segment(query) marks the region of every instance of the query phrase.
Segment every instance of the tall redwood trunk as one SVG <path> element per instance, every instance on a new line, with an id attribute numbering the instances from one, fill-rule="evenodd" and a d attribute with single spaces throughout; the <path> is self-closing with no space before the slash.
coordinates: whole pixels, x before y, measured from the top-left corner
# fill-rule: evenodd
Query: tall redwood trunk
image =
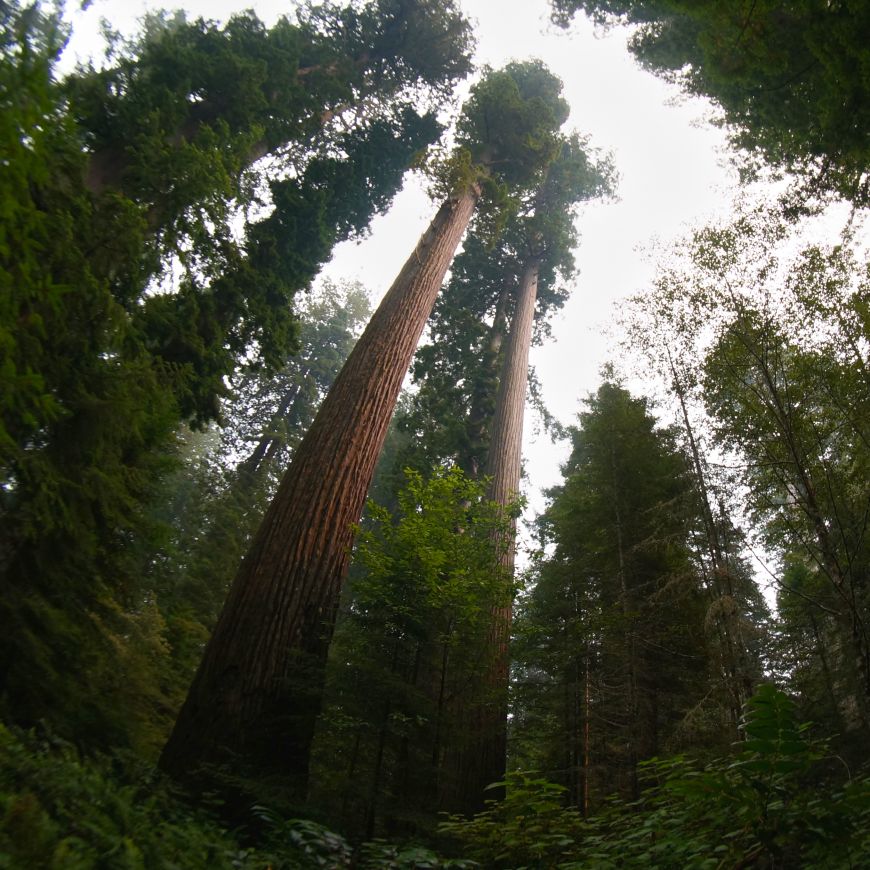
<path id="1" fill-rule="evenodd" d="M 307 779 L 309 751 L 322 691 L 323 669 L 354 533 L 401 384 L 446 272 L 475 207 L 480 192 L 476 186 L 444 202 L 360 338 L 300 444 L 242 564 L 159 764 L 172 775 L 195 779 L 202 764 L 218 764 L 232 759 L 233 771 L 245 775 L 279 775 L 289 794 L 303 795 Z"/>
<path id="2" fill-rule="evenodd" d="M 456 810 L 468 813 L 483 809 L 484 798 L 497 796 L 491 792 L 484 794 L 486 785 L 505 779 L 506 762 L 509 658 L 508 652 L 513 602 L 509 601 L 493 611 L 488 644 L 488 668 L 482 682 L 482 696 L 469 714 L 466 728 L 472 733 L 464 750 L 452 763 L 458 766 L 451 778 L 458 786 L 458 793 L 449 800 Z M 487 462 L 486 473 L 491 479 L 487 497 L 506 506 L 516 499 L 520 486 L 523 421 L 528 377 L 528 363 L 537 294 L 539 262 L 534 258 L 524 266 L 502 366 Z M 514 573 L 516 524 L 513 520 L 504 539 L 496 541 L 499 565 L 508 580 Z"/>

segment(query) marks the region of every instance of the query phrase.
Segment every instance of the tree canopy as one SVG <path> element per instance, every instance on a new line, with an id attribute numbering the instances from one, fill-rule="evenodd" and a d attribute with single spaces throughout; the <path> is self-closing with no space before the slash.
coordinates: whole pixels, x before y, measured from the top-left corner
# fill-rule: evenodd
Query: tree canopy
<path id="1" fill-rule="evenodd" d="M 274 372 L 298 346 L 298 326 L 291 299 L 309 285 L 337 242 L 363 232 L 372 216 L 389 205 L 409 167 L 441 131 L 433 113 L 449 96 L 451 81 L 468 70 L 469 30 L 450 2 L 310 6 L 268 29 L 250 12 L 222 25 L 175 16 L 154 16 L 130 45 L 116 45 L 103 67 L 87 66 L 62 77 L 55 70 L 65 37 L 59 14 L 40 5 L 10 4 L 0 21 L 4 110 L 3 241 L 0 251 L 2 302 L 0 461 L 4 606 L 12 621 L 45 629 L 21 632 L 3 649 L 2 683 L 22 688 L 19 716 L 33 722 L 46 711 L 48 685 L 63 671 L 68 649 L 96 643 L 109 651 L 148 594 L 138 560 L 163 534 L 149 521 L 147 508 L 171 466 L 180 425 L 202 426 L 219 417 L 235 370 L 255 364 Z M 58 677 L 54 703 L 97 679 L 83 660 L 74 678 Z M 280 162 L 253 166 L 262 139 Z M 254 170 L 270 173 L 269 193 L 255 185 Z M 233 224 L 239 212 L 251 217 L 241 235 Z"/>
<path id="2" fill-rule="evenodd" d="M 868 108 L 870 92 L 870 56 L 865 35 L 870 27 L 870 12 L 864 3 L 815 1 L 795 3 L 776 0 L 746 3 L 723 3 L 709 0 L 552 0 L 555 19 L 564 26 L 578 10 L 605 24 L 622 23 L 633 26 L 629 47 L 643 66 L 679 84 L 690 93 L 708 96 L 721 107 L 734 144 L 752 157 L 759 156 L 772 165 L 803 177 L 809 183 L 802 196 L 834 191 L 862 207 L 870 204 L 867 167 L 870 148 Z"/>

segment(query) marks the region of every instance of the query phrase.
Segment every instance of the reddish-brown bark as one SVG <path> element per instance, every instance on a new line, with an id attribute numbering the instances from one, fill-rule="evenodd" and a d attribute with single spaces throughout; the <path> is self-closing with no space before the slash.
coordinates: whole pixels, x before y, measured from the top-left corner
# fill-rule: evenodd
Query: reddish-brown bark
<path id="1" fill-rule="evenodd" d="M 322 672 L 354 533 L 401 384 L 449 264 L 476 205 L 479 191 L 476 187 L 445 201 L 387 294 L 348 359 L 296 453 L 240 569 L 162 758 L 160 766 L 176 776 L 191 777 L 202 764 L 218 763 L 232 757 L 236 772 L 281 774 L 291 792 L 302 793 L 307 776 L 308 754 L 322 689 Z"/>
<path id="2" fill-rule="evenodd" d="M 528 380 L 528 364 L 537 295 L 539 265 L 537 260 L 532 260 L 524 267 L 501 372 L 494 416 L 486 473 L 491 478 L 488 493 L 490 499 L 506 505 L 515 500 L 518 493 L 521 471 L 522 436 L 525 402 Z M 502 566 L 513 570 L 515 548 L 512 539 L 500 555 Z"/>
<path id="3" fill-rule="evenodd" d="M 509 656 L 508 651 L 513 604 L 509 602 L 493 611 L 488 646 L 490 657 L 479 701 L 467 713 L 466 730 L 471 735 L 462 751 L 446 761 L 450 768 L 444 780 L 453 784 L 453 792 L 441 795 L 446 809 L 468 813 L 482 809 L 485 798 L 495 795 L 483 792 L 487 785 L 504 779 L 506 764 Z M 501 370 L 486 470 L 490 480 L 487 496 L 506 507 L 517 499 L 520 484 L 523 422 L 528 376 L 528 364 L 537 294 L 539 263 L 533 258 L 524 267 Z M 507 581 L 513 576 L 515 559 L 515 522 L 511 522 L 505 537 L 495 541 L 499 565 Z"/>

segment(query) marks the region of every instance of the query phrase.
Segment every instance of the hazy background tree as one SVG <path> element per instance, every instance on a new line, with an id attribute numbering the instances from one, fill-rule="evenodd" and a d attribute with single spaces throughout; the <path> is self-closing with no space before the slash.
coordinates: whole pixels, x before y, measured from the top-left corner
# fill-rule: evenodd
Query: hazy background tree
<path id="1" fill-rule="evenodd" d="M 742 488 L 747 517 L 759 544 L 778 561 L 771 570 L 783 603 L 783 619 L 777 624 L 778 647 L 791 663 L 800 661 L 801 683 L 811 688 L 811 696 L 835 707 L 823 715 L 842 722 L 846 744 L 859 739 L 866 726 L 867 647 L 866 552 L 866 414 L 866 273 L 849 241 L 829 248 L 801 242 L 800 234 L 788 231 L 775 213 L 761 207 L 747 210 L 737 219 L 697 231 L 662 271 L 646 307 L 656 312 L 683 349 L 683 360 L 698 388 L 695 400 L 707 416 L 705 426 L 712 445 L 728 458 L 732 488 Z"/>

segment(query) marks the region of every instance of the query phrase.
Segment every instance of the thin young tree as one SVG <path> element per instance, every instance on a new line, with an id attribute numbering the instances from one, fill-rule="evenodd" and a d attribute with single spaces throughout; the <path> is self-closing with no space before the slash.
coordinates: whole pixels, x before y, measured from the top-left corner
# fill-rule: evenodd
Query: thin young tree
<path id="1" fill-rule="evenodd" d="M 844 742 L 863 739 L 870 721 L 870 636 L 866 588 L 868 492 L 863 471 L 867 463 L 866 271 L 847 242 L 828 249 L 812 245 L 783 257 L 783 250 L 798 234 L 787 234 L 781 217 L 767 206 L 753 206 L 727 222 L 698 230 L 674 251 L 678 255 L 658 277 L 651 304 L 680 344 L 706 413 L 711 443 L 729 457 L 732 490 L 742 489 L 746 511 L 767 551 L 780 557 L 782 569 L 770 573 L 781 589 L 785 618 L 779 622 L 780 643 L 789 646 L 782 669 L 798 666 L 811 677 L 805 684 L 814 695 L 816 682 L 824 686 L 819 695 L 830 719 L 844 724 Z M 736 606 L 745 608 L 746 594 L 737 588 Z M 815 661 L 800 660 L 807 649 Z"/>
<path id="2" fill-rule="evenodd" d="M 559 83 L 538 61 L 490 72 L 476 85 L 460 119 L 449 194 L 368 325 L 299 446 L 235 580 L 186 701 L 161 758 L 161 766 L 175 776 L 192 776 L 203 766 L 233 759 L 234 768 L 255 775 L 280 774 L 289 793 L 302 794 L 307 777 L 309 751 L 322 691 L 323 670 L 354 533 L 401 384 L 446 271 L 485 186 L 501 195 L 528 186 L 557 152 L 557 130 L 568 114 Z"/>
<path id="3" fill-rule="evenodd" d="M 667 384 L 691 462 L 701 522 L 697 531 L 697 559 L 709 601 L 707 621 L 711 644 L 718 659 L 722 690 L 727 702 L 732 741 L 738 739 L 744 704 L 752 694 L 762 672 L 758 651 L 751 648 L 759 620 L 750 618 L 750 612 L 764 606 L 739 551 L 741 536 L 732 523 L 725 505 L 726 482 L 716 477 L 708 460 L 705 436 L 710 432 L 692 415 L 700 400 L 700 376 L 692 354 L 692 333 L 687 327 L 691 320 L 670 309 L 682 292 L 682 286 L 673 286 L 665 274 L 657 278 L 652 289 L 633 298 L 624 312 L 626 331 L 625 345 L 630 355 L 639 352 L 638 366 L 648 375 L 652 370 Z"/>

